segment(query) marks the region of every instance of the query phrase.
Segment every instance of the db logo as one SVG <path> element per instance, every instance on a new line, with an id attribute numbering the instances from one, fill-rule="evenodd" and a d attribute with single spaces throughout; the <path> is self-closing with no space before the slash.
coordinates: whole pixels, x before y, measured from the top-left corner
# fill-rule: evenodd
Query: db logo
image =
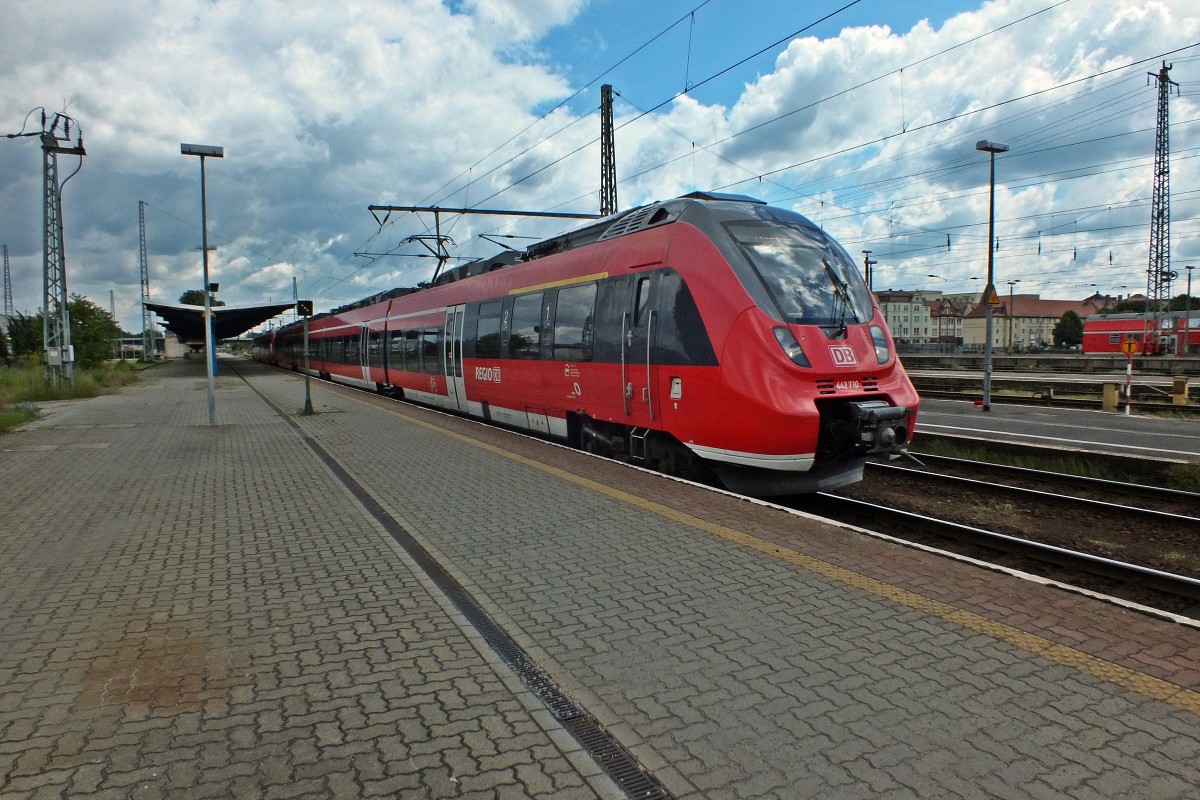
<path id="1" fill-rule="evenodd" d="M 834 366 L 857 366 L 858 362 L 853 348 L 845 345 L 831 345 L 829 349 Z"/>

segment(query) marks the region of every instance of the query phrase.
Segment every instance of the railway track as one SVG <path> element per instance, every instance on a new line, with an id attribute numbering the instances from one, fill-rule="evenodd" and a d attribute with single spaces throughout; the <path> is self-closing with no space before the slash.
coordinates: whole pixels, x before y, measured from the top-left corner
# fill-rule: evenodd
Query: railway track
<path id="1" fill-rule="evenodd" d="M 1049 394 L 1044 391 L 1009 391 L 997 390 L 992 395 L 992 402 L 1016 405 L 1100 410 L 1104 404 L 1100 395 Z M 1174 415 L 1192 417 L 1200 416 L 1200 404 L 1177 405 L 1169 400 L 1135 396 L 1132 408 L 1139 413 L 1150 412 L 1168 413 Z M 921 398 L 965 401 L 970 402 L 979 400 L 981 393 L 976 387 L 959 390 L 924 386 L 919 380 L 915 380 Z M 1124 399 L 1123 394 L 1119 401 L 1123 409 Z"/>
<path id="2" fill-rule="evenodd" d="M 804 510 L 917 543 L 932 546 L 1187 617 L 1200 618 L 1200 495 L 995 465 L 938 458 L 936 468 L 987 474 L 987 478 L 945 474 L 936 470 L 874 465 L 863 483 L 832 493 L 796 499 L 795 505 Z"/>
<path id="3" fill-rule="evenodd" d="M 934 480 L 956 482 L 966 487 L 983 482 L 994 492 L 1008 491 L 1018 496 L 1029 493 L 1062 496 L 1065 489 L 1071 491 L 1067 501 L 1102 506 L 1112 504 L 1116 512 L 1180 522 L 1187 525 L 1195 525 L 1200 514 L 1200 494 L 1130 481 L 1111 480 L 945 456 L 921 454 L 913 457 L 920 465 L 869 462 L 867 475 L 873 478 L 882 473 L 902 471 L 907 474 L 937 475 Z"/>

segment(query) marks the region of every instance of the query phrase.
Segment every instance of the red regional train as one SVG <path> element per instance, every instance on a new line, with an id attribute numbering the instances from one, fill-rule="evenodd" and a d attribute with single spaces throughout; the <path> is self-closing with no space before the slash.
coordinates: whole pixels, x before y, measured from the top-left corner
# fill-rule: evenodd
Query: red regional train
<path id="1" fill-rule="evenodd" d="M 902 367 L 880 311 L 847 251 L 806 218 L 747 197 L 699 192 L 629 210 L 525 249 L 447 270 L 428 288 L 394 290 L 310 319 L 307 369 L 313 374 L 567 441 L 580 448 L 682 476 L 717 481 L 734 491 L 763 496 L 826 490 L 860 480 L 867 456 L 895 457 L 907 450 L 920 398 Z M 258 346 L 258 358 L 303 370 L 302 323 L 292 323 Z"/>
<path id="2" fill-rule="evenodd" d="M 1157 319 L 1157 330 L 1154 329 L 1155 319 L 1147 313 L 1131 313 L 1088 316 L 1084 321 L 1082 352 L 1090 354 L 1103 353 L 1122 354 L 1122 341 L 1132 338 L 1138 345 L 1137 353 L 1144 355 L 1187 354 L 1200 353 L 1200 313 L 1174 311 L 1162 313 Z"/>

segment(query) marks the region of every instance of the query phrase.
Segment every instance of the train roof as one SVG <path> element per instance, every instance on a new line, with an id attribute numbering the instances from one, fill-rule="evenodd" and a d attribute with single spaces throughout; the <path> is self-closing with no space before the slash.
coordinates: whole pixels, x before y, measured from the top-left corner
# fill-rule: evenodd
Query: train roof
<path id="1" fill-rule="evenodd" d="M 628 235 L 699 214 L 715 215 L 722 219 L 733 218 L 753 218 L 759 216 L 757 209 L 769 207 L 764 201 L 746 195 L 699 191 L 695 191 L 676 198 L 651 203 L 611 215 L 586 226 L 531 245 L 522 251 L 510 250 L 488 258 L 472 261 L 444 271 L 430 284 L 391 289 L 333 309 L 329 312 L 315 315 L 314 319 L 358 309 L 435 286 L 439 286 L 592 244 Z"/>

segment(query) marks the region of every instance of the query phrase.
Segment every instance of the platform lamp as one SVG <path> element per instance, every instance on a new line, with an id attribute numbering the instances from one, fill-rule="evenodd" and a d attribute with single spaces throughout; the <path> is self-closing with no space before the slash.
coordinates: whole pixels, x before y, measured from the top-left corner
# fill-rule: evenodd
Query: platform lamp
<path id="1" fill-rule="evenodd" d="M 223 148 L 216 146 L 181 143 L 181 154 L 200 157 L 202 235 L 202 250 L 204 301 L 205 356 L 207 380 L 207 402 L 208 424 L 215 424 L 215 353 L 213 340 L 212 321 L 211 285 L 209 278 L 206 208 L 205 158 L 216 158 L 223 158 Z"/>
<path id="2" fill-rule="evenodd" d="M 995 153 L 1009 151 L 1008 145 L 981 139 L 976 145 L 976 150 L 989 153 L 990 167 L 989 192 L 989 216 L 988 233 L 987 282 L 982 300 L 985 305 L 986 335 L 984 358 L 983 394 L 982 410 L 990 411 L 991 384 L 992 379 L 993 336 L 994 324 L 993 309 L 997 303 L 994 282 L 994 253 Z"/>

